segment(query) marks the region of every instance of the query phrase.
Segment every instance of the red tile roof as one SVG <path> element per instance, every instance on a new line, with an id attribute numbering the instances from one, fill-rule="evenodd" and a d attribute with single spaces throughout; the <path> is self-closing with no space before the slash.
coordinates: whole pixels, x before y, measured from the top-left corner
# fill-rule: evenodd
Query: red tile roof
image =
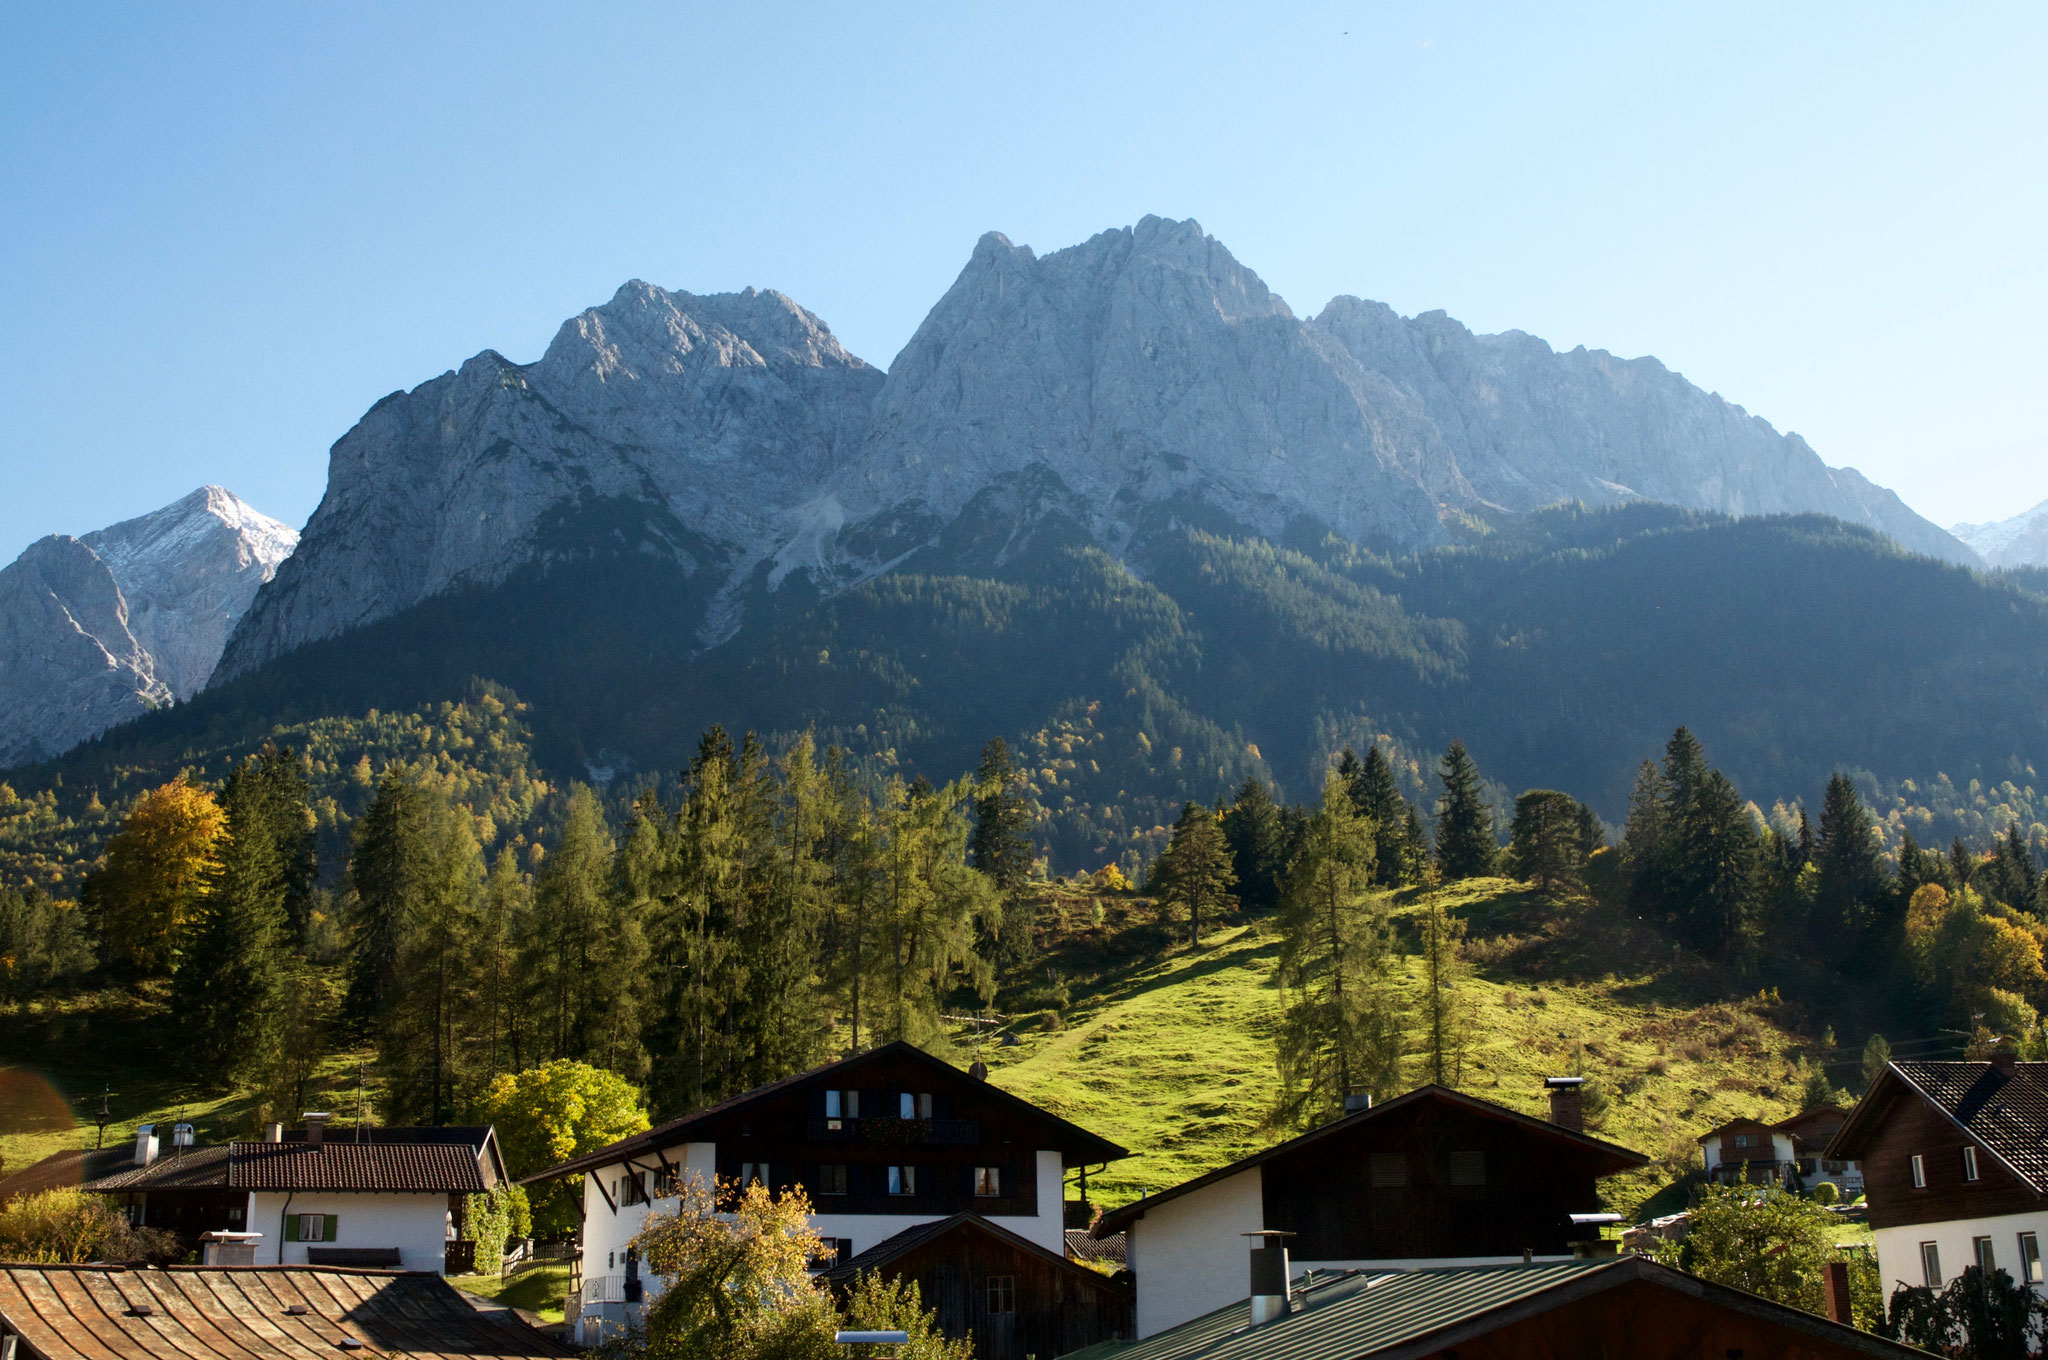
<path id="1" fill-rule="evenodd" d="M 329 1143 L 323 1144 L 246 1142 L 234 1143 L 228 1178 L 229 1188 L 259 1191 L 335 1191 L 431 1193 L 480 1193 L 488 1188 L 477 1150 L 465 1143 Z"/>
<path id="2" fill-rule="evenodd" d="M 198 1360 L 310 1360 L 344 1354 L 344 1338 L 361 1344 L 361 1354 L 418 1357 L 493 1357 L 504 1360 L 570 1355 L 571 1351 L 519 1321 L 509 1310 L 483 1311 L 435 1275 L 298 1267 L 175 1267 L 168 1270 L 129 1271 L 118 1267 L 6 1265 L 0 1269 L 0 1329 L 22 1337 L 24 1354 L 37 1360 Z"/>

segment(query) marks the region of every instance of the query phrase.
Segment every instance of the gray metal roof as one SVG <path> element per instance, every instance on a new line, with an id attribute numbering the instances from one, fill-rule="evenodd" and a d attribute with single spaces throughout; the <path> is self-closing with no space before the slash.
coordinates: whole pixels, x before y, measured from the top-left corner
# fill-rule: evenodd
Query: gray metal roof
<path id="1" fill-rule="evenodd" d="M 1295 1280 L 1292 1314 L 1253 1329 L 1247 1299 L 1118 1349 L 1090 1348 L 1090 1360 L 1326 1360 L 1433 1353 L 1440 1345 L 1459 1345 L 1473 1329 L 1501 1325 L 1633 1280 L 1645 1280 L 1827 1339 L 1836 1347 L 1881 1357 L 1917 1357 L 1921 1352 L 1737 1290 L 1708 1283 L 1634 1255 L 1581 1261 L 1382 1272 L 1376 1271 L 1309 1272 Z"/>

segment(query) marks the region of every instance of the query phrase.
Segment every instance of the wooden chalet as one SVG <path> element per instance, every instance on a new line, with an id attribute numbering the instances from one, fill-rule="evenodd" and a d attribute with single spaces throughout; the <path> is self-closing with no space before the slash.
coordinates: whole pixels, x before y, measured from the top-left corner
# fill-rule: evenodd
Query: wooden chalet
<path id="1" fill-rule="evenodd" d="M 1431 1268 L 1406 1272 L 1314 1271 L 1293 1279 L 1284 1299 L 1242 1298 L 1139 1342 L 1098 1344 L 1065 1360 L 1473 1360 L 1692 1360 L 1721 1356 L 1749 1360 L 1927 1360 L 1925 1352 L 1631 1255 L 1553 1263 Z"/>
<path id="2" fill-rule="evenodd" d="M 862 1272 L 913 1281 L 947 1336 L 972 1336 L 976 1360 L 1025 1360 L 1029 1357 L 1056 1357 L 1106 1339 L 1132 1337 L 1134 1297 L 1131 1287 L 1050 1251 L 968 1211 L 944 1219 L 911 1227 L 825 1272 L 820 1279 L 841 1293 L 851 1288 Z"/>
<path id="3" fill-rule="evenodd" d="M 435 1275 L 313 1267 L 181 1267 L 139 1271 L 110 1266 L 0 1265 L 0 1356 L 15 1360 L 303 1360 L 354 1353 L 370 1356 L 522 1359 L 573 1354 L 507 1309 L 479 1307 Z"/>
<path id="4" fill-rule="evenodd" d="M 1570 1259 L 1576 1244 L 1598 1239 L 1599 1179 L 1646 1163 L 1643 1155 L 1587 1135 L 1580 1128 L 1577 1078 L 1552 1078 L 1552 1120 L 1540 1119 L 1434 1084 L 1353 1113 L 1267 1150 L 1106 1214 L 1095 1226 L 1096 1234 L 1127 1233 L 1127 1258 L 1137 1285 L 1137 1335 L 1150 1336 L 1244 1295 L 1246 1233 L 1283 1232 L 1294 1259 L 1317 1269 L 1374 1265 L 1397 1269 L 1464 1263 Z"/>
<path id="5" fill-rule="evenodd" d="M 966 1072 L 899 1041 L 756 1089 L 527 1177 L 529 1183 L 575 1175 L 583 1179 L 582 1284 L 572 1307 L 584 1342 L 630 1322 L 660 1282 L 643 1278 L 632 1242 L 651 1211 L 672 1205 L 686 1182 L 760 1183 L 777 1192 L 801 1186 L 813 1204 L 813 1228 L 834 1247 L 834 1261 L 847 1261 L 914 1226 L 969 1213 L 1057 1257 L 1063 1252 L 1067 1174 L 1085 1200 L 1087 1169 L 1127 1155 L 1125 1149 L 989 1084 L 983 1071 Z"/>
<path id="6" fill-rule="evenodd" d="M 1938 1062 L 1894 1061 L 1879 1075 L 1828 1146 L 1827 1157 L 1860 1160 L 1874 1245 L 1885 1284 L 1939 1287 L 1971 1265 L 2000 1270 L 2045 1292 L 2041 1244 L 2048 1241 L 2048 1063 L 2018 1062 L 2003 1054 L 1988 1061 Z"/>

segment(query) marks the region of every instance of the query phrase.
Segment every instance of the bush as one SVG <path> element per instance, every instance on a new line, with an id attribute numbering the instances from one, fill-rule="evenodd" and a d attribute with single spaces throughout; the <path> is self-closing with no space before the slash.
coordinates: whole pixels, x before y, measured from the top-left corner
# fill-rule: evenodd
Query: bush
<path id="1" fill-rule="evenodd" d="M 1840 1202 L 1841 1196 L 1839 1188 L 1833 1182 L 1823 1181 L 1816 1184 L 1811 1191 L 1811 1197 L 1815 1202 L 1824 1206 L 1831 1206 Z"/>
<path id="2" fill-rule="evenodd" d="M 530 1228 L 530 1209 L 524 1187 L 503 1182 L 488 1192 L 465 1197 L 461 1238 L 477 1243 L 473 1267 L 478 1274 L 498 1274 L 502 1268 L 505 1248 L 510 1239 L 525 1236 Z"/>
<path id="3" fill-rule="evenodd" d="M 160 1265 L 175 1262 L 186 1253 L 173 1235 L 156 1229 L 131 1227 L 126 1218 L 99 1196 L 74 1189 L 55 1189 L 13 1199 L 0 1212 L 0 1259 L 47 1264 L 79 1264 L 99 1262 L 140 1265 Z"/>

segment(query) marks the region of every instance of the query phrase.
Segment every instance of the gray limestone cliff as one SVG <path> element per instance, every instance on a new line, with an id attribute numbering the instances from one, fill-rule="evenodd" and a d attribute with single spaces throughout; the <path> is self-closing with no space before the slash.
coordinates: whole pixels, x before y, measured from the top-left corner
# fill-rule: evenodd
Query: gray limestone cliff
<path id="1" fill-rule="evenodd" d="M 218 487 L 207 486 L 165 508 L 79 537 L 55 535 L 37 541 L 0 572 L 0 767 L 56 755 L 122 721 L 192 695 L 204 686 L 229 636 L 261 586 L 292 550 L 297 534 Z"/>
<path id="2" fill-rule="evenodd" d="M 1378 546 L 1409 549 L 1446 541 L 1445 513 L 1644 498 L 1734 514 L 1814 511 L 1884 531 L 1909 550 L 1974 564 L 1973 552 L 1850 469 L 1831 469 L 1804 443 L 1649 360 L 1553 349 L 1529 335 L 1476 336 L 1439 312 L 1404 319 L 1382 305 L 1343 297 L 1304 320 L 1197 224 L 1151 218 L 1044 256 L 989 233 L 885 375 L 846 351 L 820 320 L 774 291 L 698 296 L 635 283 L 565 324 L 540 360 L 522 366 L 491 352 L 377 405 L 332 448 L 327 493 L 290 558 L 230 639 L 215 678 L 228 678 L 456 587 L 491 583 L 558 550 L 549 527 L 575 505 L 620 501 L 657 508 L 678 531 L 638 548 L 671 557 L 715 595 L 701 641 L 712 644 L 735 628 L 749 583 L 803 573 L 826 591 L 872 576 L 933 542 L 971 506 L 1059 508 L 1111 552 L 1125 552 L 1143 521 L 1188 506 L 1265 536 L 1308 522 Z"/>

